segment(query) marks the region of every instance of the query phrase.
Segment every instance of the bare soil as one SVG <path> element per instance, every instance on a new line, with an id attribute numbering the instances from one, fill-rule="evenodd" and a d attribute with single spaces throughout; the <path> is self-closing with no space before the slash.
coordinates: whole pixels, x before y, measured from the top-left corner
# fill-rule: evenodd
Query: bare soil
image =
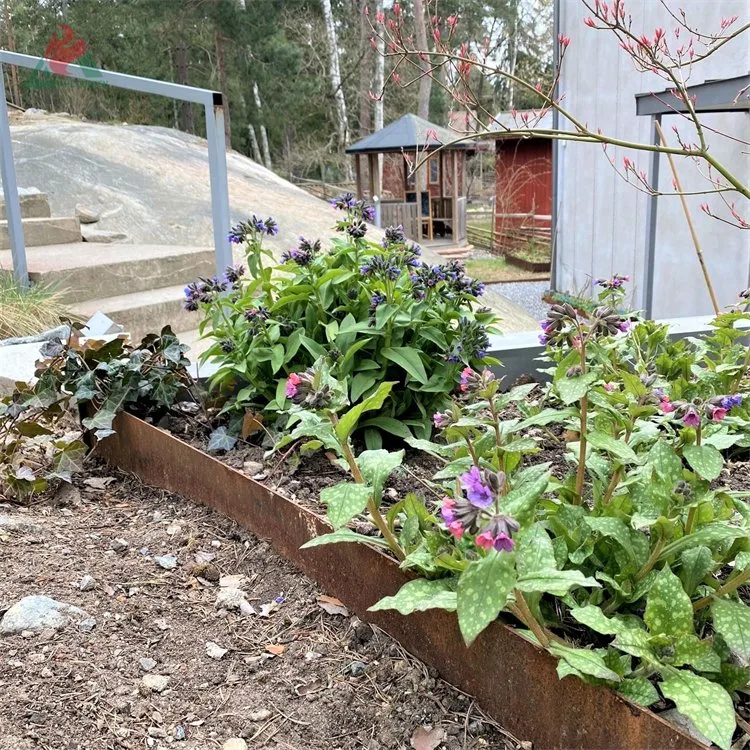
<path id="1" fill-rule="evenodd" d="M 38 525 L 38 529 L 0 534 L 0 615 L 22 597 L 40 593 L 81 607 L 97 622 L 91 633 L 80 632 L 75 622 L 60 632 L 44 631 L 0 638 L 0 750 L 96 750 L 174 747 L 193 750 L 219 748 L 230 737 L 244 737 L 249 747 L 282 750 L 407 750 L 426 737 L 443 737 L 439 750 L 510 749 L 522 746 L 480 712 L 472 698 L 450 686 L 381 632 L 375 631 L 333 603 L 318 599 L 324 593 L 264 543 L 213 511 L 166 492 L 147 487 L 131 477 L 97 464 L 54 500 L 25 510 L 0 506 L 0 513 Z M 222 583 L 241 587 L 256 610 L 267 604 L 265 616 L 230 612 L 214 607 Z M 170 678 L 163 693 L 149 692 L 141 683 L 146 674 Z M 152 558 L 165 554 L 177 557 L 177 568 L 166 571 Z M 82 591 L 78 584 L 86 574 L 96 580 L 93 589 Z M 207 642 L 227 650 L 220 659 L 207 653 Z M 125 539 L 128 549 L 117 553 L 114 539 Z"/>

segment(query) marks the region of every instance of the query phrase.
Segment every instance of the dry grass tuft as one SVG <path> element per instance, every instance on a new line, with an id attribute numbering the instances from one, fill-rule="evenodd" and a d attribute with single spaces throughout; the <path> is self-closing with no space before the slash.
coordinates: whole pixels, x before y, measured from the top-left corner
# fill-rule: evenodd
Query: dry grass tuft
<path id="1" fill-rule="evenodd" d="M 23 291 L 11 275 L 0 272 L 0 339 L 33 335 L 60 325 L 63 320 L 70 317 L 66 306 L 62 301 L 62 292 L 52 287 L 41 285 L 35 285 Z"/>

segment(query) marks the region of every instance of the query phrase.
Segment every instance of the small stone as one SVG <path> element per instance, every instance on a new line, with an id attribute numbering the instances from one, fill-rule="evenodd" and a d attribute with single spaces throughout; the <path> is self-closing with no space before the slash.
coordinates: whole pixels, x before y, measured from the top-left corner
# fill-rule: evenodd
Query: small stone
<path id="1" fill-rule="evenodd" d="M 271 718 L 273 714 L 270 710 L 266 709 L 259 709 L 248 714 L 247 719 L 251 722 L 264 722 Z"/>
<path id="2" fill-rule="evenodd" d="M 82 223 L 81 230 L 82 238 L 84 242 L 107 243 L 113 243 L 126 241 L 128 237 L 127 233 L 122 232 L 93 229 Z"/>
<path id="3" fill-rule="evenodd" d="M 186 738 L 186 734 L 185 729 L 181 724 L 175 727 L 173 736 L 176 741 L 184 741 Z"/>
<path id="4" fill-rule="evenodd" d="M 243 471 L 251 476 L 253 476 L 263 472 L 264 468 L 263 464 L 259 462 L 255 461 L 246 461 L 243 465 Z"/>
<path id="5" fill-rule="evenodd" d="M 147 732 L 150 737 L 157 738 L 166 738 L 166 733 L 162 728 L 152 726 L 148 728 Z"/>
<path id="6" fill-rule="evenodd" d="M 142 679 L 139 686 L 139 690 L 145 697 L 151 693 L 162 693 L 167 688 L 170 678 L 162 675 L 146 674 Z"/>
<path id="7" fill-rule="evenodd" d="M 231 738 L 225 741 L 222 746 L 222 750 L 247 750 L 248 746 L 245 740 L 236 736 L 235 738 Z"/>
<path id="8" fill-rule="evenodd" d="M 212 540 L 211 542 L 211 546 L 216 549 L 219 549 L 221 546 L 221 542 L 218 540 Z"/>
<path id="9" fill-rule="evenodd" d="M 96 586 L 96 580 L 91 575 L 87 574 L 82 577 L 79 583 L 78 588 L 82 591 L 88 591 L 93 590 Z"/>
<path id="10" fill-rule="evenodd" d="M 79 219 L 82 224 L 90 224 L 98 222 L 100 218 L 100 215 L 98 211 L 83 204 L 76 204 L 75 209 L 75 214 Z"/>
<path id="11" fill-rule="evenodd" d="M 87 612 L 73 605 L 55 600 L 49 597 L 41 595 L 31 595 L 23 598 L 9 609 L 0 621 L 0 635 L 8 635 L 19 634 L 23 631 L 38 631 L 50 628 L 57 630 L 61 629 L 70 624 L 73 618 L 88 617 Z"/>
<path id="12" fill-rule="evenodd" d="M 172 570 L 176 568 L 178 563 L 176 557 L 172 555 L 166 555 L 162 556 L 156 556 L 152 559 L 162 568 L 166 570 Z"/>
<path id="13" fill-rule="evenodd" d="M 94 618 L 86 618 L 78 623 L 78 630 L 83 633 L 91 633 L 97 624 L 97 620 Z"/>
<path id="14" fill-rule="evenodd" d="M 157 510 L 155 510 L 152 515 L 152 521 L 155 523 L 159 523 L 164 519 L 164 515 L 161 511 Z"/>
<path id="15" fill-rule="evenodd" d="M 361 676 L 365 673 L 367 669 L 367 665 L 363 662 L 359 661 L 353 661 L 349 666 L 349 671 L 352 676 L 357 677 Z"/>
<path id="16" fill-rule="evenodd" d="M 157 666 L 157 662 L 151 658 L 140 658 L 139 663 L 140 667 L 146 672 L 150 672 Z"/>
<path id="17" fill-rule="evenodd" d="M 22 533 L 39 534 L 43 531 L 42 527 L 39 525 L 14 516 L 0 515 L 0 530 L 8 532 Z"/>
<path id="18" fill-rule="evenodd" d="M 215 609 L 236 610 L 240 610 L 246 601 L 246 593 L 240 589 L 232 588 L 224 588 L 219 591 L 215 604 Z"/>
<path id="19" fill-rule="evenodd" d="M 129 548 L 129 542 L 122 538 L 116 538 L 111 541 L 110 548 L 116 552 L 121 554 L 126 552 Z"/>
<path id="20" fill-rule="evenodd" d="M 167 535 L 173 536 L 181 532 L 182 528 L 180 524 L 172 523 L 167 526 L 166 531 Z"/>
<path id="21" fill-rule="evenodd" d="M 216 660 L 220 660 L 228 653 L 228 649 L 223 648 L 216 643 L 211 641 L 206 643 L 206 652 L 209 658 Z"/>

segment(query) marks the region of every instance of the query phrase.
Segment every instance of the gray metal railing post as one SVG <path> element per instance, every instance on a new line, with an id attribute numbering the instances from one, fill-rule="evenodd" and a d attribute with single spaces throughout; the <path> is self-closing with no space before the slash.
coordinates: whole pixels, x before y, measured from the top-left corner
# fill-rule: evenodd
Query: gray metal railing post
<path id="1" fill-rule="evenodd" d="M 230 224 L 227 175 L 224 112 L 221 95 L 216 94 L 211 105 L 205 105 L 212 211 L 216 269 L 216 273 L 220 277 L 226 268 L 233 264 L 232 249 L 227 235 Z"/>
<path id="2" fill-rule="evenodd" d="M 5 95 L 5 88 L 3 68 L 0 63 L 0 77 L 3 83 L 3 93 L 0 97 L 0 174 L 2 178 L 4 198 L 6 209 L 8 235 L 12 258 L 14 275 L 20 287 L 27 287 L 29 283 L 28 270 L 22 224 L 21 211 L 13 155 L 7 103 Z"/>

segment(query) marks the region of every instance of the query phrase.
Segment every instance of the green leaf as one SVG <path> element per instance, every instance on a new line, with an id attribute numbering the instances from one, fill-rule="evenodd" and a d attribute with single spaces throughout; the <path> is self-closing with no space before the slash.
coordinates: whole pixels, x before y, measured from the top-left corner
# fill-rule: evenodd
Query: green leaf
<path id="1" fill-rule="evenodd" d="M 612 517 L 599 517 L 587 516 L 584 520 L 591 530 L 605 537 L 614 539 L 626 552 L 631 559 L 634 559 L 635 555 L 633 548 L 629 529 L 621 519 Z"/>
<path id="2" fill-rule="evenodd" d="M 405 451 L 392 452 L 382 449 L 376 450 L 366 450 L 357 457 L 356 462 L 366 482 L 374 488 L 374 493 L 378 499 L 382 494 L 384 484 L 393 470 L 402 464 Z"/>
<path id="3" fill-rule="evenodd" d="M 593 431 L 588 434 L 588 443 L 593 447 L 605 451 L 619 460 L 624 463 L 638 463 L 639 459 L 633 450 L 623 441 L 597 431 Z"/>
<path id="4" fill-rule="evenodd" d="M 341 418 L 335 429 L 336 435 L 343 444 L 347 440 L 356 426 L 361 416 L 364 412 L 381 408 L 386 398 L 390 395 L 394 382 L 383 382 L 378 387 L 376 391 L 360 403 L 348 410 Z"/>
<path id="5" fill-rule="evenodd" d="M 695 472 L 701 477 L 706 480 L 711 481 L 717 478 L 721 472 L 724 462 L 720 452 L 714 447 L 710 445 L 688 445 L 683 448 L 683 454 L 688 463 Z"/>
<path id="6" fill-rule="evenodd" d="M 326 352 L 323 346 L 307 336 L 301 334 L 300 339 L 302 346 L 316 359 L 318 359 L 326 356 Z"/>
<path id="7" fill-rule="evenodd" d="M 516 564 L 519 575 L 525 575 L 543 569 L 553 569 L 557 568 L 552 542 L 544 528 L 539 522 L 531 526 L 520 535 L 516 547 Z"/>
<path id="8" fill-rule="evenodd" d="M 694 633 L 693 618 L 693 610 L 690 598 L 685 591 L 680 580 L 671 570 L 669 566 L 665 566 L 659 574 L 648 595 L 644 616 L 644 620 L 652 635 L 664 634 L 668 636 L 677 637 Z"/>
<path id="9" fill-rule="evenodd" d="M 588 627 L 595 632 L 606 635 L 617 635 L 622 629 L 621 625 L 615 620 L 609 618 L 603 613 L 599 607 L 592 605 L 586 605 L 588 606 L 572 608 L 570 612 L 574 619 Z"/>
<path id="10" fill-rule="evenodd" d="M 641 658 L 651 659 L 655 658 L 651 647 L 649 635 L 645 631 L 633 626 L 626 626 L 622 624 L 615 640 L 612 642 L 612 646 L 628 654 Z"/>
<path id="11" fill-rule="evenodd" d="M 714 629 L 723 637 L 727 645 L 734 655 L 746 666 L 750 661 L 750 607 L 739 601 L 724 599 L 715 599 L 711 606 Z"/>
<path id="12" fill-rule="evenodd" d="M 453 479 L 470 470 L 473 465 L 473 459 L 469 456 L 465 456 L 454 460 L 449 463 L 434 475 L 433 479 L 436 480 Z"/>
<path id="13" fill-rule="evenodd" d="M 538 570 L 519 576 L 515 587 L 524 592 L 534 592 L 549 593 L 556 596 L 564 596 L 573 587 L 601 587 L 600 583 L 593 578 L 584 576 L 580 570 L 562 570 L 550 569 Z"/>
<path id="14" fill-rule="evenodd" d="M 575 415 L 575 411 L 571 408 L 562 409 L 554 408 L 546 408 L 536 414 L 522 421 L 516 425 L 515 431 L 522 431 L 529 427 L 547 425 L 553 423 L 563 422 Z"/>
<path id="15" fill-rule="evenodd" d="M 405 616 L 417 611 L 425 611 L 431 609 L 441 609 L 449 611 L 455 611 L 457 606 L 457 593 L 451 589 L 451 582 L 445 579 L 434 580 L 418 579 L 404 584 L 396 595 L 385 597 L 367 610 L 370 611 L 377 611 L 393 609 Z"/>
<path id="16" fill-rule="evenodd" d="M 723 523 L 712 523 L 702 527 L 688 535 L 682 537 L 664 546 L 659 558 L 661 560 L 689 548 L 700 545 L 711 546 L 730 541 L 739 537 L 750 537 L 750 531 Z"/>
<path id="17" fill-rule="evenodd" d="M 685 670 L 670 670 L 666 678 L 660 685 L 663 695 L 675 703 L 678 711 L 691 719 L 696 728 L 706 737 L 725 750 L 729 750 L 733 734 L 736 727 L 734 709 L 731 696 L 719 685 L 705 678 Z"/>
<path id="18" fill-rule="evenodd" d="M 713 570 L 714 563 L 711 550 L 704 546 L 699 545 L 685 550 L 681 553 L 680 560 L 681 564 L 679 573 L 684 589 L 688 595 L 692 595 L 705 576 Z"/>
<path id="19" fill-rule="evenodd" d="M 390 347 L 382 350 L 382 356 L 398 365 L 403 369 L 414 379 L 421 383 L 425 383 L 429 380 L 426 371 L 417 351 L 408 347 Z"/>
<path id="20" fill-rule="evenodd" d="M 480 632 L 495 620 L 505 605 L 515 582 L 514 555 L 510 553 L 500 553 L 492 550 L 486 557 L 469 564 L 460 577 L 457 590 L 457 607 L 459 627 L 467 645 L 471 644 Z"/>
<path id="21" fill-rule="evenodd" d="M 371 418 L 362 423 L 362 427 L 374 427 L 404 439 L 411 438 L 412 434 L 408 426 L 401 421 L 391 417 L 380 416 Z"/>
<path id="22" fill-rule="evenodd" d="M 671 663 L 677 666 L 689 665 L 699 672 L 719 672 L 721 664 L 719 654 L 714 651 L 712 643 L 701 639 L 695 635 L 691 634 L 677 638 L 674 642 L 674 656 Z"/>
<path id="23" fill-rule="evenodd" d="M 227 451 L 231 450 L 236 445 L 237 441 L 236 437 L 228 433 L 226 426 L 221 426 L 212 432 L 210 436 L 207 448 L 207 452 Z"/>
<path id="24" fill-rule="evenodd" d="M 283 344 L 277 344 L 272 347 L 271 354 L 271 361 L 272 373 L 276 374 L 283 364 L 284 360 L 285 350 Z"/>
<path id="25" fill-rule="evenodd" d="M 564 661 L 571 667 L 577 671 L 595 678 L 617 682 L 621 682 L 621 677 L 606 665 L 601 655 L 589 649 L 579 648 L 568 646 L 552 641 L 548 648 L 551 653 Z"/>
<path id="26" fill-rule="evenodd" d="M 342 528 L 333 532 L 315 537 L 301 546 L 301 549 L 306 549 L 327 544 L 340 543 L 363 543 L 370 544 L 386 548 L 389 546 L 385 540 L 379 537 L 366 536 L 355 532 L 347 528 Z"/>
<path id="27" fill-rule="evenodd" d="M 327 507 L 327 517 L 334 528 L 340 528 L 365 510 L 368 501 L 373 493 L 373 488 L 367 485 L 350 482 L 343 482 L 333 486 L 323 489 L 320 494 L 320 499 Z"/>
<path id="28" fill-rule="evenodd" d="M 504 497 L 502 501 L 503 512 L 513 517 L 522 524 L 531 520 L 538 501 L 546 490 L 550 475 L 548 471 L 544 471 L 534 478 L 521 484 L 517 484 Z"/>
<path id="29" fill-rule="evenodd" d="M 659 700 L 659 696 L 658 692 L 654 686 L 647 678 L 640 676 L 624 678 L 621 683 L 617 686 L 617 691 L 628 699 L 641 706 L 648 707 Z"/>
<path id="30" fill-rule="evenodd" d="M 576 377 L 564 377 L 555 383 L 558 394 L 562 402 L 566 405 L 568 405 L 578 401 L 583 397 L 598 378 L 597 373 L 592 372 Z"/>
<path id="31" fill-rule="evenodd" d="M 367 373 L 357 373 L 352 380 L 350 391 L 350 398 L 352 403 L 357 402 L 364 393 L 374 386 L 378 379 L 376 375 L 367 372 Z"/>

